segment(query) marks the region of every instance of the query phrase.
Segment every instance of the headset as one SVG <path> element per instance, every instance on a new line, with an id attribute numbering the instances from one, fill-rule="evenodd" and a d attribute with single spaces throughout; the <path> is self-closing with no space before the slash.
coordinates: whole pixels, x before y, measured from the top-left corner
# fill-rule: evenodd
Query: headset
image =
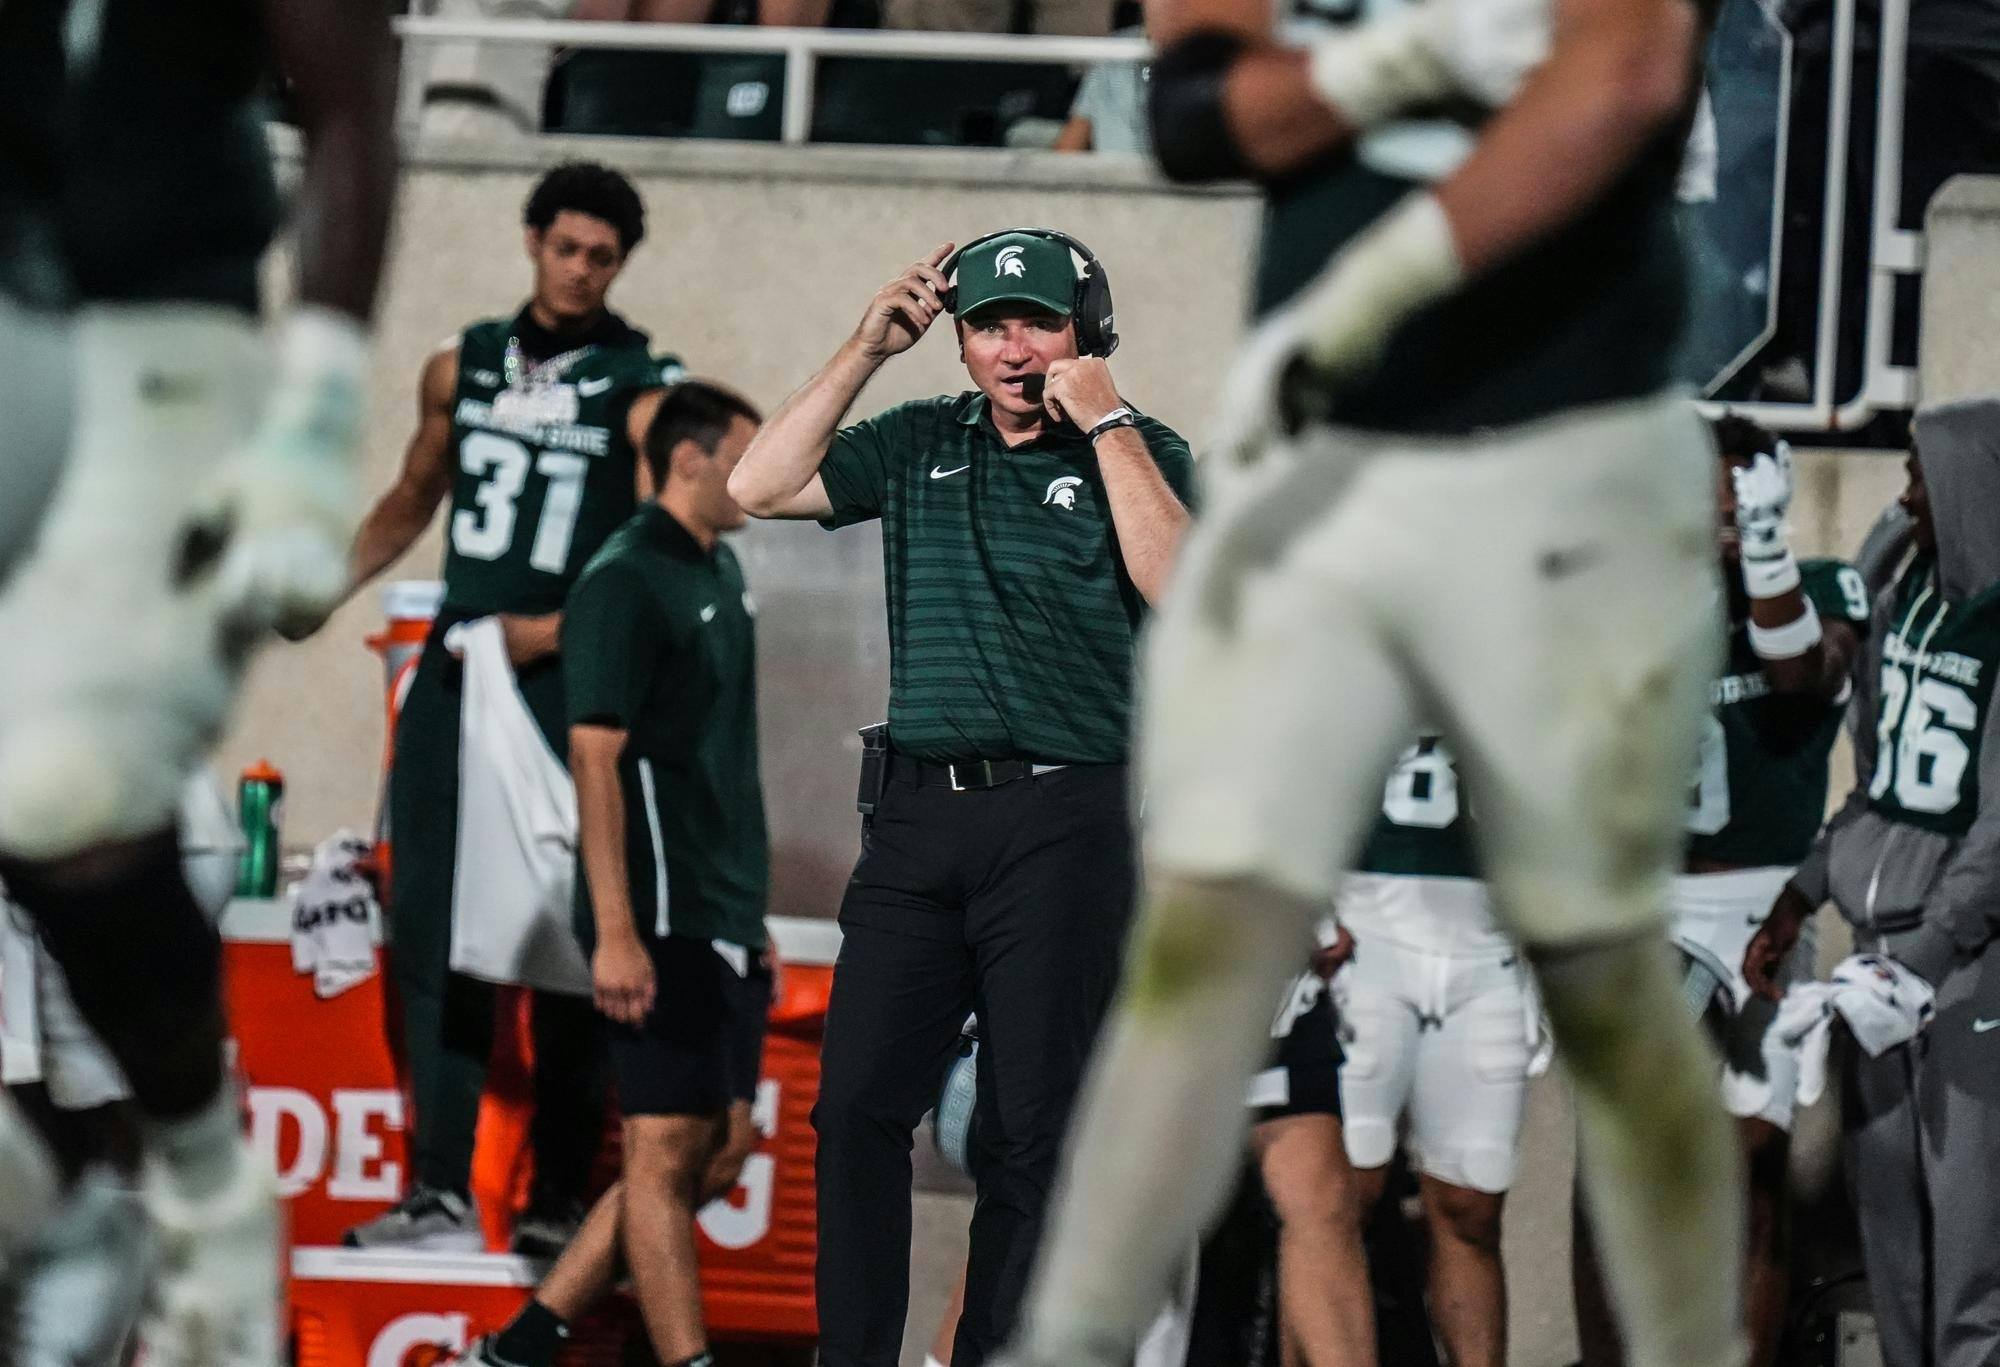
<path id="1" fill-rule="evenodd" d="M 1012 228 L 984 234 L 952 252 L 938 267 L 950 283 L 940 298 L 946 310 L 956 315 L 957 292 L 954 272 L 965 253 L 997 238 L 1018 234 L 1059 242 L 1084 262 L 1077 278 L 1072 311 L 1080 354 L 1108 358 L 1116 349 L 1120 340 L 1115 328 L 1113 301 L 1106 271 L 1094 253 L 1077 238 L 1057 230 L 1038 228 Z"/>

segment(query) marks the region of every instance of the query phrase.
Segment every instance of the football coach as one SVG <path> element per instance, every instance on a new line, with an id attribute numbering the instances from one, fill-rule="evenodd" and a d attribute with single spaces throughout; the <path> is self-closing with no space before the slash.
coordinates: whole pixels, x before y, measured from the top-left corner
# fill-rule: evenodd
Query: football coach
<path id="1" fill-rule="evenodd" d="M 817 1108 L 820 1360 L 827 1367 L 895 1367 L 907 1311 L 913 1132 L 934 1098 L 968 1012 L 980 1017 L 979 1142 L 971 1160 L 978 1192 L 954 1367 L 976 1367 L 1008 1337 L 1030 1270 L 1070 1108 L 1117 977 L 1137 880 L 1127 772 L 1135 641 L 1147 607 L 1161 592 L 1189 514 L 1193 462 L 1182 438 L 1120 400 L 1106 359 L 1117 344 L 1106 272 L 1082 244 L 1062 233 L 1026 228 L 940 248 L 880 289 L 834 357 L 769 419 L 730 479 L 730 493 L 756 517 L 816 519 L 829 529 L 881 519 L 892 661 L 885 764 L 862 796 L 874 809 L 839 915 L 844 937 L 832 987 Z M 873 374 L 949 313 L 972 390 L 907 403 L 843 428 L 844 417 Z"/>

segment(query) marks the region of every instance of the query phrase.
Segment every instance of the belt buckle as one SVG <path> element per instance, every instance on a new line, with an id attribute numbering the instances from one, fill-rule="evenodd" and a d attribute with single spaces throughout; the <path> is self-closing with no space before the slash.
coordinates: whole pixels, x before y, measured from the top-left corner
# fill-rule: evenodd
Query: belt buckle
<path id="1" fill-rule="evenodd" d="M 972 790 L 968 785 L 961 783 L 959 776 L 959 767 L 955 762 L 946 765 L 951 792 L 962 792 Z M 979 776 L 983 781 L 978 786 L 983 789 L 994 786 L 991 761 L 982 760 L 977 762 Z"/>

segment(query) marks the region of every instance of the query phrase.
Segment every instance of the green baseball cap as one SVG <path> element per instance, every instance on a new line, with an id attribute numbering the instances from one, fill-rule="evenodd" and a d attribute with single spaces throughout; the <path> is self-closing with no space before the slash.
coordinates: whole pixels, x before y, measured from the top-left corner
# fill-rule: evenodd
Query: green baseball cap
<path id="1" fill-rule="evenodd" d="M 956 314 L 963 318 L 990 304 L 1011 301 L 1033 303 L 1065 317 L 1073 315 L 1078 275 L 1067 244 L 1025 232 L 1010 232 L 976 244 L 964 252 L 956 265 Z"/>

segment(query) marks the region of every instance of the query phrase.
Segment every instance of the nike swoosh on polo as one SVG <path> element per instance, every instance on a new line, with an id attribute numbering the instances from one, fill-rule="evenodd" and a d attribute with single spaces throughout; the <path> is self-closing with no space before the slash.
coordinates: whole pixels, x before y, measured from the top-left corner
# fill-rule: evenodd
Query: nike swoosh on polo
<path id="1" fill-rule="evenodd" d="M 2000 1027 L 2000 1019 L 1976 1019 L 1973 1023 L 1973 1029 L 1975 1033 L 1984 1033 Z"/>
<path id="2" fill-rule="evenodd" d="M 718 610 L 718 604 L 711 603 L 702 609 L 700 613 L 700 621 L 705 624 L 713 620 Z"/>
<path id="3" fill-rule="evenodd" d="M 942 470 L 934 466 L 930 473 L 930 478 L 934 480 L 941 479 L 965 472 L 970 469 L 970 464 L 951 470 Z"/>
<path id="4" fill-rule="evenodd" d="M 595 380 L 585 380 L 577 382 L 576 387 L 578 395 L 582 397 L 593 397 L 606 391 L 613 384 L 613 377 L 606 376 Z"/>

